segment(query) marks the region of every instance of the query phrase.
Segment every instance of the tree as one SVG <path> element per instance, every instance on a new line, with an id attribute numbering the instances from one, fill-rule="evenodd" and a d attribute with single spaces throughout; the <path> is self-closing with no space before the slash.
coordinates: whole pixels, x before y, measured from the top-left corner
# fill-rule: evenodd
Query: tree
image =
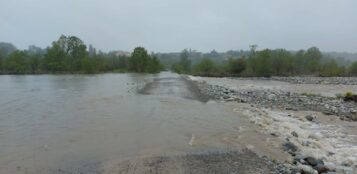
<path id="1" fill-rule="evenodd" d="M 293 62 L 291 54 L 287 51 L 283 49 L 278 49 L 276 50 L 272 50 L 270 53 L 271 59 L 271 66 L 272 74 L 281 76 L 282 75 L 287 75 L 292 74 L 292 67 L 293 69 L 292 62 Z"/>
<path id="2" fill-rule="evenodd" d="M 306 52 L 304 56 L 306 61 L 307 61 L 307 67 L 309 71 L 309 72 L 314 73 L 318 72 L 320 64 L 320 62 L 322 58 L 323 57 L 321 52 L 320 51 L 317 47 L 310 47 Z"/>
<path id="3" fill-rule="evenodd" d="M 305 59 L 304 54 L 305 56 L 305 51 L 303 50 L 299 50 L 293 57 L 293 73 L 296 74 L 303 74 L 305 72 L 306 68 L 307 61 Z"/>
<path id="4" fill-rule="evenodd" d="M 129 59 L 129 69 L 130 71 L 142 73 L 147 71 L 147 67 L 149 60 L 149 56 L 146 49 L 142 47 L 138 47 L 136 48 L 135 48 L 130 58 Z"/>
<path id="5" fill-rule="evenodd" d="M 212 60 L 208 58 L 204 58 L 201 62 L 194 67 L 194 70 L 195 74 L 205 76 L 210 76 L 214 75 L 216 70 L 217 70 Z"/>
<path id="6" fill-rule="evenodd" d="M 28 55 L 27 60 L 28 58 L 27 63 L 28 61 L 27 66 L 27 71 L 31 73 L 37 73 L 41 72 L 41 60 L 40 56 L 36 55 L 31 55 L 28 53 L 27 53 Z"/>
<path id="7" fill-rule="evenodd" d="M 51 47 L 47 49 L 47 53 L 45 54 L 44 63 L 44 69 L 50 72 L 58 72 L 68 70 L 67 66 L 66 68 L 65 60 L 67 56 L 67 55 L 64 48 L 63 49 L 63 44 L 62 44 L 57 41 L 52 43 L 52 47 Z"/>
<path id="8" fill-rule="evenodd" d="M 191 60 L 187 59 L 189 58 L 189 54 L 187 50 L 186 49 L 182 51 L 180 55 L 180 60 L 179 64 L 180 64 L 182 68 L 182 72 L 180 73 L 184 72 L 182 73 L 189 73 L 191 70 Z"/>
<path id="9" fill-rule="evenodd" d="M 250 58 L 248 59 L 247 68 L 247 73 L 252 76 L 270 76 L 272 73 L 272 65 L 271 54 L 271 50 L 267 49 L 266 49 L 262 51 L 257 51 L 254 55 L 250 55 Z"/>
<path id="10" fill-rule="evenodd" d="M 154 56 L 151 58 L 150 59 L 148 67 L 147 72 L 152 73 L 157 73 L 161 71 L 162 70 L 162 66 L 160 62 L 156 56 Z"/>
<path id="11" fill-rule="evenodd" d="M 148 54 L 146 49 L 142 47 L 139 47 L 135 48 L 131 56 L 128 60 L 129 68 L 129 70 L 133 72 L 144 73 L 146 72 L 151 73 L 156 73 L 161 71 L 162 70 L 162 66 L 160 62 L 157 57 L 153 54 L 153 56 L 151 56 Z"/>
<path id="12" fill-rule="evenodd" d="M 85 72 L 86 73 L 95 73 L 97 70 L 95 66 L 96 61 L 94 60 L 96 59 L 92 58 L 86 57 L 87 58 L 82 58 L 80 64 L 81 62 L 81 70 Z"/>
<path id="13" fill-rule="evenodd" d="M 191 60 L 189 60 L 189 53 L 186 49 L 181 52 L 179 58 L 180 56 L 180 59 L 178 63 L 174 63 L 172 66 L 172 70 L 177 73 L 181 74 L 182 73 L 187 73 L 191 72 Z"/>
<path id="14" fill-rule="evenodd" d="M 228 70 L 230 74 L 237 75 L 242 73 L 246 68 L 246 59 L 243 57 L 238 59 L 229 58 L 228 61 Z"/>
<path id="15" fill-rule="evenodd" d="M 74 71 L 76 71 L 84 69 L 86 67 L 81 66 L 82 59 L 83 59 L 87 58 L 88 54 L 88 53 L 86 50 L 86 46 L 81 39 L 78 38 L 74 36 L 69 36 L 66 41 L 67 53 L 69 55 L 70 59 L 70 69 Z"/>
<path id="16" fill-rule="evenodd" d="M 88 57 L 88 53 L 86 50 L 86 46 L 83 42 L 82 40 L 75 36 L 68 36 L 61 35 L 59 39 L 56 41 L 52 43 L 52 47 L 51 47 L 47 50 L 47 54 L 45 56 L 45 65 L 46 70 L 53 72 L 66 71 L 78 71 L 86 69 L 82 63 L 87 61 L 83 61 L 83 59 L 87 59 Z"/>
<path id="17" fill-rule="evenodd" d="M 117 68 L 122 70 L 126 70 L 128 65 L 128 58 L 125 56 L 118 56 L 118 57 L 114 59 L 119 60 L 116 62 L 118 62 L 117 64 Z"/>
<path id="18" fill-rule="evenodd" d="M 5 56 L 3 54 L 1 50 L 0 51 L 0 73 L 3 69 L 3 61 Z"/>
<path id="19" fill-rule="evenodd" d="M 344 73 L 344 69 L 338 66 L 338 65 L 334 59 L 329 60 L 327 63 L 326 63 L 322 65 L 320 73 L 321 76 L 339 76 L 343 74 Z"/>
<path id="20" fill-rule="evenodd" d="M 355 76 L 357 76 L 357 61 L 355 62 L 349 67 L 349 71 L 350 75 Z"/>
<path id="21" fill-rule="evenodd" d="M 26 73 L 26 53 L 23 51 L 16 51 L 12 53 L 11 53 L 7 59 L 5 61 L 5 68 L 7 72 L 12 73 L 19 74 Z"/>

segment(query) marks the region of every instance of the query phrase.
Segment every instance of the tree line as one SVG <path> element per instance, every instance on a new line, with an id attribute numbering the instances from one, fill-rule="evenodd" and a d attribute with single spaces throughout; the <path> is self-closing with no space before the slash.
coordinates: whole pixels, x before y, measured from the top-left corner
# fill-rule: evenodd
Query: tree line
<path id="1" fill-rule="evenodd" d="M 302 50 L 295 52 L 288 51 L 284 49 L 277 49 L 273 50 L 269 49 L 265 49 L 260 51 L 256 51 L 256 47 L 254 45 L 250 51 L 239 55 L 239 57 L 230 57 L 218 62 L 214 58 L 206 57 L 202 58 L 199 62 L 193 64 L 189 56 L 189 51 L 185 50 L 181 52 L 179 61 L 178 61 L 171 66 L 172 70 L 179 73 L 183 73 L 204 76 L 259 76 L 263 77 L 276 76 L 353 76 L 357 76 L 357 61 L 344 65 L 339 64 L 338 59 L 334 57 L 322 54 L 320 50 L 316 47 L 312 47 L 306 50 Z"/>
<path id="2" fill-rule="evenodd" d="M 58 40 L 53 42 L 51 46 L 45 49 L 34 46 L 30 46 L 28 50 L 17 50 L 12 44 L 6 43 L 0 43 L 0 74 L 30 74 L 53 73 L 93 73 L 114 71 L 125 72 L 153 73 L 157 73 L 164 69 L 163 67 L 158 59 L 155 55 L 150 55 L 144 47 L 136 47 L 131 55 L 118 55 L 114 52 L 105 53 L 98 51 L 90 45 L 87 50 L 87 47 L 82 40 L 75 36 L 66 36 L 62 35 Z"/>
<path id="3" fill-rule="evenodd" d="M 353 62 L 345 60 L 324 54 L 316 47 L 312 47 L 306 50 L 302 50 L 293 52 L 282 49 L 266 49 L 257 51 L 256 46 L 252 46 L 250 51 L 229 51 L 223 54 L 215 51 L 203 54 L 193 50 L 184 50 L 180 53 L 153 53 L 149 54 L 145 48 L 140 47 L 135 48 L 131 55 L 119 54 L 112 52 L 105 53 L 97 50 L 90 45 L 87 47 L 82 40 L 75 36 L 66 36 L 62 35 L 58 40 L 53 42 L 51 46 L 45 49 L 34 46 L 30 46 L 27 50 L 19 50 L 11 44 L 7 43 L 0 43 L 0 74 L 30 74 L 53 73 L 80 73 L 121 72 L 158 73 L 166 68 L 178 73 L 191 74 L 205 76 L 295 76 L 299 75 L 312 76 L 357 76 L 357 61 Z"/>

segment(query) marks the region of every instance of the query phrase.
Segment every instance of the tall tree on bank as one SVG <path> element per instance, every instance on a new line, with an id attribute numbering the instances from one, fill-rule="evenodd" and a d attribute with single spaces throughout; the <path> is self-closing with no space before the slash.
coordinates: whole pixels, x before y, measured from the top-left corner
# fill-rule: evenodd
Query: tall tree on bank
<path id="1" fill-rule="evenodd" d="M 89 65 L 88 60 L 88 53 L 86 50 L 86 45 L 78 37 L 72 36 L 66 36 L 62 35 L 57 41 L 53 42 L 51 47 L 47 50 L 47 54 L 45 54 L 45 66 L 46 70 L 54 72 L 69 71 L 75 72 L 80 71 L 86 68 L 81 65 Z"/>
<path id="2" fill-rule="evenodd" d="M 147 71 L 148 64 L 150 57 L 148 54 L 146 49 L 142 47 L 139 47 L 135 48 L 130 58 L 129 59 L 129 70 L 133 72 L 137 72 L 142 73 Z"/>
<path id="3" fill-rule="evenodd" d="M 129 71 L 133 72 L 144 73 L 157 73 L 161 71 L 163 66 L 161 64 L 157 57 L 155 56 L 152 57 L 148 54 L 146 49 L 142 47 L 139 47 L 135 48 L 131 56 L 128 61 L 129 67 Z"/>

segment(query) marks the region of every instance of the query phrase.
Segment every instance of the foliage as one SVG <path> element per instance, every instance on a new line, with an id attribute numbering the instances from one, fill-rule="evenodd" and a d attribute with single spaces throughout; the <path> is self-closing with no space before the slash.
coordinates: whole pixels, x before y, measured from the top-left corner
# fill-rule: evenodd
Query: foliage
<path id="1" fill-rule="evenodd" d="M 228 70 L 230 74 L 238 75 L 242 73 L 246 68 L 246 60 L 243 56 L 243 58 L 237 59 L 229 58 L 228 60 L 227 67 L 228 65 Z"/>
<path id="2" fill-rule="evenodd" d="M 321 68 L 320 75 L 323 76 L 339 76 L 343 75 L 344 71 L 345 73 L 345 68 L 343 67 L 338 66 L 337 62 L 333 59 L 330 60 L 326 63 L 321 66 Z"/>
<path id="3" fill-rule="evenodd" d="M 129 59 L 129 70 L 133 72 L 146 72 L 147 70 L 147 66 L 149 62 L 150 57 L 148 54 L 146 49 L 142 47 L 139 47 L 135 48 L 130 58 Z"/>
<path id="4" fill-rule="evenodd" d="M 191 71 L 191 60 L 189 60 L 189 54 L 188 50 L 184 49 L 186 50 L 183 50 L 180 54 L 180 60 L 179 62 L 172 65 L 172 70 L 177 73 L 190 73 Z"/>
<path id="5" fill-rule="evenodd" d="M 350 92 L 346 92 L 345 97 L 352 97 L 354 94 L 353 93 L 349 91 Z"/>
<path id="6" fill-rule="evenodd" d="M 337 59 L 330 56 L 322 54 L 317 47 L 312 47 L 307 50 L 302 50 L 295 52 L 288 51 L 283 49 L 276 49 L 274 50 L 266 49 L 259 51 L 256 50 L 256 46 L 253 46 L 249 54 L 242 52 L 239 57 L 229 57 L 222 64 L 216 61 L 212 61 L 213 65 L 209 65 L 214 68 L 214 72 L 210 71 L 209 73 L 201 73 L 206 71 L 198 71 L 197 67 L 202 66 L 202 61 L 193 66 L 197 69 L 193 74 L 199 74 L 213 76 L 261 76 L 265 77 L 274 76 L 294 76 L 298 75 L 321 76 L 350 76 L 348 75 L 357 76 L 357 63 L 353 63 L 349 68 L 341 65 L 336 61 Z M 174 71 L 179 72 L 183 71 L 183 66 L 179 63 L 173 66 Z M 217 53 L 214 52 L 210 55 L 217 57 Z"/>
<path id="7" fill-rule="evenodd" d="M 355 62 L 349 67 L 349 71 L 350 75 L 355 76 L 357 76 L 357 61 Z"/>
<path id="8" fill-rule="evenodd" d="M 157 73 L 161 71 L 162 70 L 162 66 L 160 62 L 156 56 L 151 56 L 148 54 L 146 49 L 142 47 L 139 47 L 135 48 L 132 54 L 128 60 L 129 68 L 129 70 L 133 72 L 146 73 Z"/>
<path id="9" fill-rule="evenodd" d="M 26 55 L 24 51 L 16 51 L 12 53 L 11 53 L 7 59 L 5 61 L 5 68 L 4 68 L 6 71 L 16 73 L 14 74 L 25 73 L 26 71 Z"/>
<path id="10" fill-rule="evenodd" d="M 357 76 L 357 62 L 345 61 L 341 63 L 340 59 L 321 53 L 317 47 L 312 47 L 306 50 L 300 50 L 296 52 L 288 51 L 284 49 L 272 49 L 257 50 L 257 45 L 252 45 L 250 51 L 229 51 L 221 53 L 214 50 L 208 53 L 202 53 L 190 49 L 186 49 L 181 52 L 175 53 L 165 53 L 149 54 L 145 48 L 141 47 L 135 48 L 131 56 L 120 55 L 115 52 L 104 53 L 96 50 L 93 46 L 89 45 L 88 49 L 82 40 L 75 36 L 66 36 L 62 35 L 58 40 L 53 42 L 51 46 L 46 49 L 42 49 L 35 46 L 31 46 L 26 50 L 17 50 L 16 47 L 9 43 L 0 43 L 0 73 L 18 74 L 33 73 L 93 73 L 110 71 L 123 72 L 154 73 L 160 72 L 164 67 L 161 62 L 168 68 L 178 73 L 212 76 L 294 76 L 298 75 L 309 76 Z"/>
<path id="11" fill-rule="evenodd" d="M 193 72 L 195 75 L 206 76 L 217 76 L 219 73 L 218 69 L 215 65 L 212 60 L 208 58 L 204 58 L 200 63 L 196 64 L 193 68 Z"/>
<path id="12" fill-rule="evenodd" d="M 45 50 L 35 46 L 30 46 L 28 50 L 20 51 L 16 51 L 16 48 L 10 44 L 4 43 L 0 43 L 0 73 L 15 74 L 22 74 L 31 73 L 35 74 L 40 73 L 93 73 L 109 71 L 122 72 L 130 71 L 135 72 L 155 73 L 160 72 L 163 68 L 157 57 L 153 56 L 154 57 L 149 56 L 144 48 L 140 47 L 136 48 L 133 54 L 130 58 L 126 56 L 116 55 L 115 52 L 109 53 L 98 52 L 90 45 L 87 51 L 87 47 L 82 40 L 75 36 L 66 36 L 62 35 L 58 40 L 53 42 L 52 45 Z"/>

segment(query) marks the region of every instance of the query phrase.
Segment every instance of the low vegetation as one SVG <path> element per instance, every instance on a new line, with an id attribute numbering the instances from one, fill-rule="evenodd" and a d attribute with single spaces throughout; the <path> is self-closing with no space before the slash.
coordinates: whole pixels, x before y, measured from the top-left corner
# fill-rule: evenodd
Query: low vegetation
<path id="1" fill-rule="evenodd" d="M 352 93 L 353 92 L 346 92 L 345 97 L 344 95 L 344 100 L 347 101 L 352 101 L 357 102 L 357 95 Z"/>

